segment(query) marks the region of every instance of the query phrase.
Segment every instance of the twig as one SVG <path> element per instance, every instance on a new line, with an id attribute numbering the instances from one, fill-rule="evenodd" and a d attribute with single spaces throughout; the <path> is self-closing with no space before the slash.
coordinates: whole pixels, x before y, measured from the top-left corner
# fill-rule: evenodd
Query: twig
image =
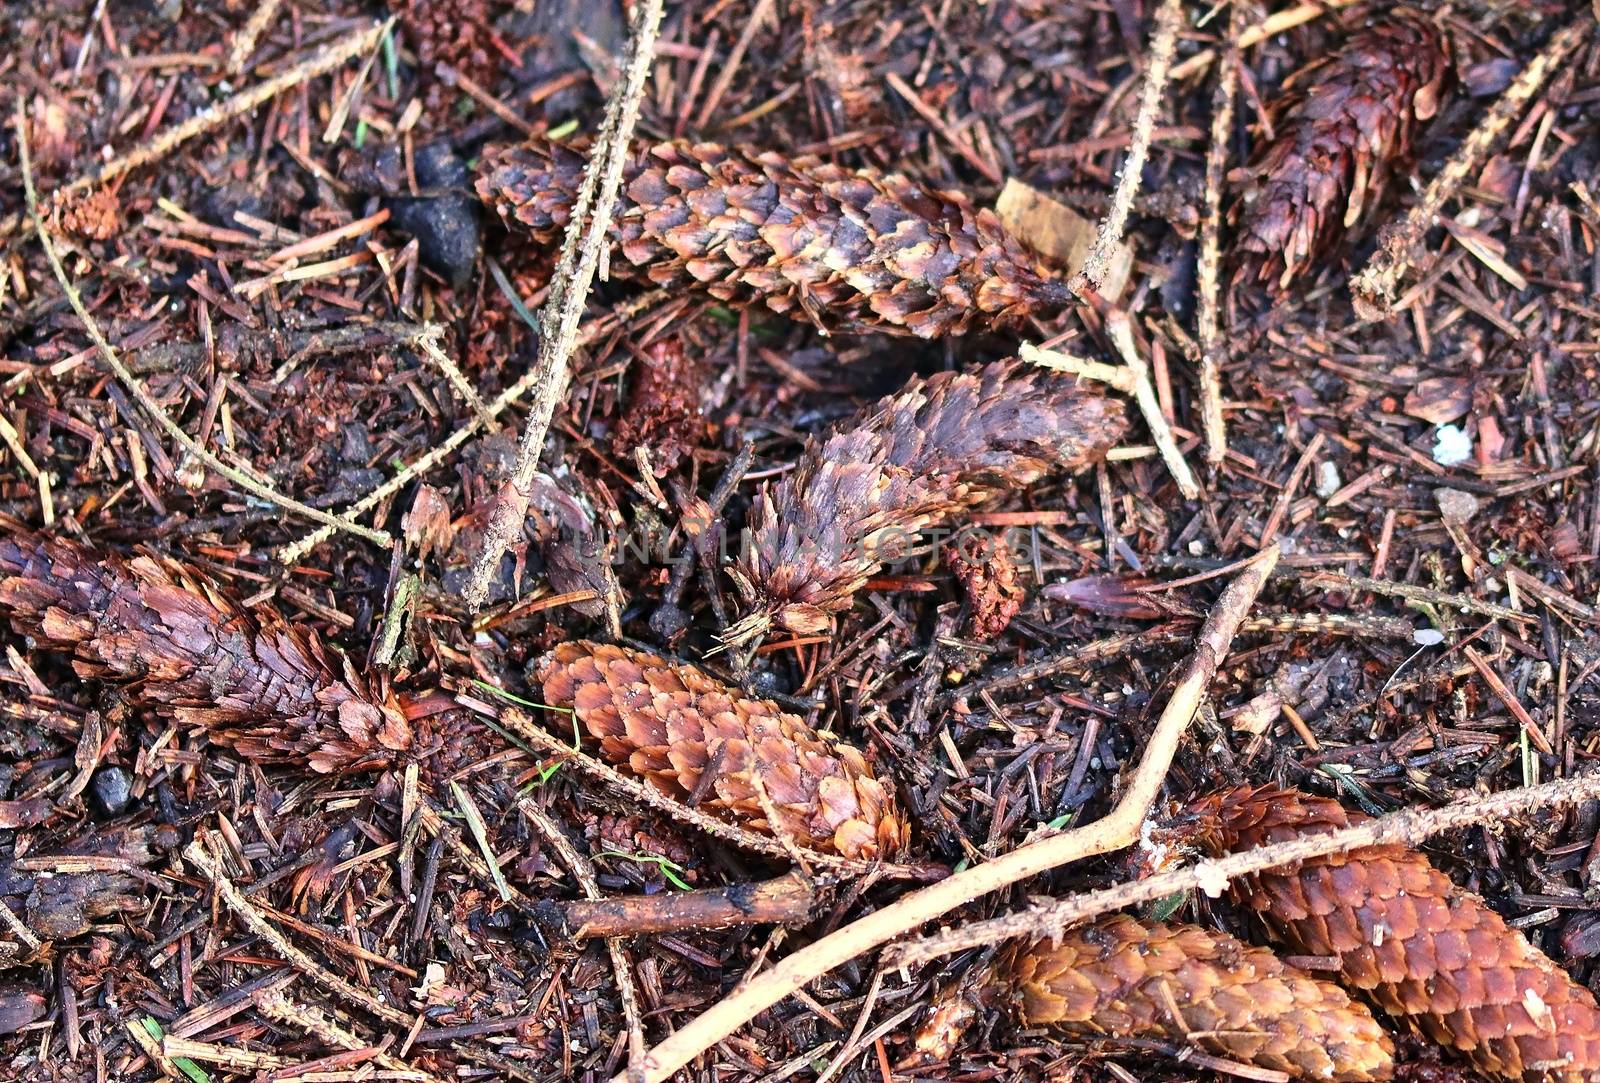
<path id="1" fill-rule="evenodd" d="M 273 1022 L 314 1036 L 330 1046 L 349 1052 L 373 1050 L 372 1059 L 374 1064 L 393 1074 L 391 1078 L 417 1080 L 423 1083 L 441 1083 L 437 1076 L 413 1067 L 382 1051 L 340 1025 L 317 1007 L 292 1000 L 280 989 L 274 989 L 254 1002 L 256 1009 Z"/>
<path id="2" fill-rule="evenodd" d="M 1019 356 L 1025 361 L 1107 384 L 1122 392 L 1134 396 L 1163 460 L 1186 499 L 1198 499 L 1201 494 L 1199 484 L 1181 452 L 1151 383 L 1149 369 L 1133 340 L 1130 319 L 1122 309 L 1105 304 L 1107 333 L 1124 361 L 1123 367 L 1113 366 L 1054 351 L 1041 349 L 1028 343 L 1019 344 Z"/>
<path id="3" fill-rule="evenodd" d="M 1241 51 L 1288 30 L 1312 21 L 1328 13 L 1353 4 L 1357 0 L 1307 0 L 1293 7 L 1276 12 L 1236 36 L 1235 45 Z M 1172 80 L 1180 80 L 1200 71 L 1217 59 L 1216 49 L 1205 49 L 1182 61 L 1171 70 Z"/>
<path id="4" fill-rule="evenodd" d="M 183 143 L 249 112 L 291 87 L 332 70 L 348 60 L 372 48 L 396 21 L 393 17 L 350 34 L 282 73 L 236 95 L 215 109 L 202 110 L 186 121 L 164 131 L 149 142 L 72 181 L 61 190 L 64 195 L 104 184 L 134 169 L 164 156 Z"/>
<path id="5" fill-rule="evenodd" d="M 1178 30 L 1182 21 L 1182 6 L 1179 0 L 1162 0 L 1151 35 L 1146 70 L 1130 145 L 1124 161 L 1109 211 L 1104 218 L 1082 268 L 1073 278 L 1072 287 L 1075 294 L 1086 285 L 1098 289 L 1121 241 L 1129 214 L 1141 183 L 1156 120 L 1169 79 Z"/>
<path id="6" fill-rule="evenodd" d="M 288 962 L 311 980 L 388 1023 L 403 1028 L 409 1027 L 413 1021 L 407 1014 L 391 1007 L 318 964 L 313 958 L 290 943 L 259 911 L 224 873 L 220 863 L 207 849 L 211 839 L 202 832 L 184 851 L 184 856 L 208 878 L 223 903 L 250 931 L 264 940 Z"/>
<path id="7" fill-rule="evenodd" d="M 629 1034 L 629 1067 L 625 1077 L 630 1080 L 642 1080 L 641 1062 L 645 1052 L 642 1020 L 631 963 L 626 954 L 622 937 L 615 935 L 605 938 L 615 973 L 619 998 Z M 525 797 L 518 800 L 517 808 L 534 826 L 552 847 L 579 885 L 586 897 L 593 902 L 605 899 L 595 879 L 590 862 L 579 853 L 557 823 L 532 801 Z"/>
<path id="8" fill-rule="evenodd" d="M 537 391 L 524 428 L 512 477 L 499 493 L 485 528 L 483 548 L 463 595 L 474 612 L 484 604 L 491 581 L 512 538 L 522 530 L 547 430 L 570 379 L 570 358 L 576 346 L 578 325 L 593 278 L 606 247 L 607 235 L 662 16 L 663 0 L 644 0 L 637 7 L 625 77 L 614 90 L 571 215 L 562 250 L 541 316 L 542 328 L 537 364 Z"/>
<path id="9" fill-rule="evenodd" d="M 312 507 L 276 491 L 240 470 L 226 464 L 202 446 L 177 425 L 139 379 L 126 367 L 91 315 L 65 269 L 38 208 L 38 199 L 33 180 L 23 101 L 19 96 L 16 114 L 16 131 L 28 213 L 54 274 L 66 297 L 104 361 L 135 399 L 169 435 L 206 466 L 253 495 L 324 524 L 331 530 L 344 530 L 387 548 L 392 541 L 387 533 L 367 528 Z"/>
<path id="10" fill-rule="evenodd" d="M 792 871 L 773 879 L 755 883 L 739 882 L 708 889 L 561 902 L 545 900 L 535 904 L 534 916 L 557 930 L 559 935 L 579 940 L 605 936 L 654 934 L 689 930 L 702 931 L 759 924 L 800 925 L 810 920 L 818 898 L 812 879 Z"/>
<path id="11" fill-rule="evenodd" d="M 1158 720 L 1139 764 L 1117 804 L 1099 821 L 1025 846 L 900 899 L 824 937 L 737 988 L 716 1005 L 673 1034 L 648 1054 L 645 1064 L 648 1083 L 662 1083 L 684 1065 L 771 1005 L 836 967 L 974 899 L 1072 861 L 1120 849 L 1132 843 L 1158 793 L 1180 741 L 1233 638 L 1234 632 L 1257 596 L 1279 555 L 1275 546 L 1265 551 L 1227 587 L 1199 634 L 1195 650 Z"/>
<path id="12" fill-rule="evenodd" d="M 540 372 L 532 369 L 486 405 L 484 414 L 478 414 L 440 443 L 404 467 L 393 477 L 377 486 L 346 509 L 345 516 L 352 518 L 371 509 L 421 475 L 426 473 L 526 394 L 539 381 Z M 279 551 L 278 560 L 291 566 L 332 535 L 333 528 L 323 527 L 304 536 Z M 665 295 L 664 291 L 656 290 L 640 298 L 622 313 L 625 318 L 661 302 Z M 580 338 L 580 346 L 592 342 L 611 329 L 608 323 L 591 328 Z"/>
<path id="13" fill-rule="evenodd" d="M 1220 251 L 1219 239 L 1224 172 L 1238 84 L 1236 66 L 1239 53 L 1237 43 L 1230 48 L 1218 78 L 1213 100 L 1212 121 L 1205 173 L 1205 189 L 1197 273 L 1198 283 L 1197 339 L 1200 352 L 1199 375 L 1202 426 L 1207 464 L 1220 466 L 1227 452 L 1225 420 L 1222 407 L 1221 362 L 1224 350 L 1219 332 L 1218 305 Z M 1234 6 L 1231 17 L 1232 35 L 1237 42 L 1240 9 Z"/>
<path id="14" fill-rule="evenodd" d="M 1475 175 L 1495 144 L 1548 78 L 1593 32 L 1595 16 L 1586 7 L 1565 27 L 1556 33 L 1482 118 L 1399 222 L 1388 225 L 1380 234 L 1380 244 L 1364 269 L 1349 280 L 1357 312 L 1365 320 L 1384 319 L 1392 313 L 1395 292 L 1443 205 L 1469 176 Z"/>
<path id="15" fill-rule="evenodd" d="M 1599 773 L 1465 799 L 1440 809 L 1409 809 L 1332 832 L 1311 835 L 1215 859 L 1203 860 L 1188 868 L 1179 869 L 940 933 L 891 948 L 887 954 L 889 966 L 913 966 L 955 952 L 1017 937 L 1059 935 L 1064 928 L 1104 913 L 1167 897 L 1178 892 L 1198 889 L 1219 896 L 1227 883 L 1247 875 L 1322 856 L 1387 844 L 1411 846 L 1445 831 L 1503 820 L 1514 815 L 1600 798 Z"/>
<path id="16" fill-rule="evenodd" d="M 425 324 L 414 340 L 415 347 L 440 370 L 455 391 L 474 412 L 480 424 L 486 424 L 493 420 L 484 401 L 453 360 L 444 352 L 439 343 L 444 328 L 436 324 Z"/>
<path id="17" fill-rule="evenodd" d="M 259 0 L 258 4 L 236 38 L 230 51 L 226 69 L 233 74 L 238 74 L 244 70 L 246 62 L 255 51 L 257 41 L 276 15 L 283 0 Z"/>

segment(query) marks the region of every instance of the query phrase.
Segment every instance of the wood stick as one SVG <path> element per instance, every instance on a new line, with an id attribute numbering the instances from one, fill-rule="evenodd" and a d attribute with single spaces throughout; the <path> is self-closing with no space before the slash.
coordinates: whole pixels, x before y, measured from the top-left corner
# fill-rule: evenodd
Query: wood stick
<path id="1" fill-rule="evenodd" d="M 1280 555 L 1276 546 L 1264 550 L 1226 589 L 1198 635 L 1196 646 L 1147 744 L 1143 758 L 1113 809 L 1099 821 L 1025 846 L 907 896 L 840 929 L 753 978 L 650 1051 L 644 1061 L 646 1083 L 660 1083 L 762 1011 L 831 970 L 974 899 L 1070 862 L 1124 848 L 1135 840 L 1165 778 L 1175 751 L 1236 632 Z M 612 1083 L 627 1083 L 620 1074 Z"/>
<path id="2" fill-rule="evenodd" d="M 1289 841 L 1199 862 L 1195 865 L 1040 906 L 902 944 L 888 950 L 886 966 L 911 966 L 959 951 L 1024 936 L 1057 936 L 1064 928 L 1114 910 L 1162 899 L 1180 891 L 1201 890 L 1212 896 L 1220 895 L 1226 884 L 1243 876 L 1327 855 L 1387 844 L 1412 845 L 1449 830 L 1500 821 L 1518 814 L 1600 798 L 1599 773 L 1460 800 L 1439 809 L 1407 809 L 1348 828 L 1296 838 Z"/>
<path id="3" fill-rule="evenodd" d="M 1219 332 L 1218 310 L 1221 208 L 1230 131 L 1233 124 L 1237 85 L 1236 61 L 1239 47 L 1230 47 L 1213 96 L 1212 123 L 1205 170 L 1205 188 L 1197 273 L 1199 285 L 1197 323 L 1202 429 L 1205 441 L 1205 460 L 1211 467 L 1221 466 L 1227 451 L 1225 420 L 1222 407 L 1221 362 L 1226 350 Z M 1234 7 L 1231 15 L 1232 35 L 1237 40 L 1241 9 Z"/>
<path id="4" fill-rule="evenodd" d="M 534 916 L 552 928 L 559 936 L 576 940 L 605 937 L 711 930 L 758 924 L 798 925 L 810 920 L 817 898 L 812 880 L 797 871 L 767 881 L 732 884 L 714 888 L 649 895 L 577 900 L 568 902 L 545 900 L 534 906 Z"/>

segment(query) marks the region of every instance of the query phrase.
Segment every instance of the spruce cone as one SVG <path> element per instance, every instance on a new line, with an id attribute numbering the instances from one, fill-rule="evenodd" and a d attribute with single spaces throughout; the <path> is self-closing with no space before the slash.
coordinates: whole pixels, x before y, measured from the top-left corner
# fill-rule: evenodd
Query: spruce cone
<path id="1" fill-rule="evenodd" d="M 1434 25 L 1421 17 L 1399 12 L 1353 37 L 1340 52 L 1301 69 L 1285 85 L 1291 88 L 1269 108 L 1277 131 L 1274 139 L 1257 150 L 1247 170 L 1250 188 L 1231 211 L 1239 226 L 1239 247 L 1249 253 L 1244 272 L 1281 290 L 1338 242 L 1342 235 L 1370 218 L 1394 173 L 1410 164 L 1413 143 L 1422 123 L 1435 114 L 1450 74 L 1450 59 L 1444 39 Z"/>
<path id="2" fill-rule="evenodd" d="M 967 598 L 969 635 L 981 642 L 999 638 L 1022 607 L 1025 591 L 1017 580 L 1017 569 L 1005 534 L 964 533 L 945 549 L 945 558 Z"/>
<path id="3" fill-rule="evenodd" d="M 918 532 L 1001 493 L 1028 486 L 1054 469 L 1076 469 L 1100 457 L 1126 430 L 1121 404 L 1085 389 L 1072 380 L 1013 360 L 994 363 L 975 373 L 942 373 L 914 381 L 829 438 L 809 440 L 795 470 L 760 496 L 751 518 L 753 539 L 737 570 L 751 611 L 731 633 L 736 640 L 759 634 L 773 622 L 800 635 L 826 630 L 831 615 L 847 609 L 855 592 L 884 564 L 903 559 L 913 547 Z"/>
<path id="4" fill-rule="evenodd" d="M 707 809 L 749 829 L 774 835 L 804 847 L 864 860 L 892 858 L 908 841 L 907 823 L 898 816 L 892 789 L 876 779 L 860 751 L 840 742 L 823 740 L 800 719 L 769 701 L 750 699 L 693 667 L 623 647 L 580 641 L 561 644 L 540 660 L 536 671 L 547 704 L 573 708 L 582 727 L 608 760 L 651 782 L 664 793 Z M 769 823 L 769 809 L 777 816 L 777 825 Z"/>
<path id="5" fill-rule="evenodd" d="M 1595 1083 L 1600 1080 L 1600 1009 L 1591 995 L 1475 896 L 1455 886 L 1420 853 L 1394 844 L 1308 860 L 1297 867 L 1271 870 L 1235 886 L 1240 903 L 1258 913 L 1272 934 L 1301 954 L 1338 957 L 1343 981 L 1426 1037 L 1463 1055 L 1480 1072 L 1495 1079 L 1543 1083 Z M 1213 851 L 1239 851 L 1356 824 L 1368 819 L 1331 799 L 1273 788 L 1244 788 L 1205 799 L 1193 811 L 1202 838 Z"/>
<path id="6" fill-rule="evenodd" d="M 0 538 L 0 610 L 8 613 L 12 627 L 50 649 L 68 652 L 79 676 L 123 682 L 125 695 L 137 706 L 199 729 L 253 761 L 302 763 L 321 773 L 383 766 L 413 748 L 417 736 L 404 708 L 387 690 L 367 685 L 344 658 L 331 653 L 313 632 L 291 625 L 268 606 L 243 609 L 196 572 L 174 562 L 143 556 L 132 559 L 89 551 L 75 543 L 18 533 Z"/>
<path id="7" fill-rule="evenodd" d="M 612 239 L 622 259 L 611 264 L 614 275 L 629 273 L 658 285 L 696 285 L 726 304 L 760 303 L 831 331 L 872 331 L 936 338 L 1027 316 L 1056 314 L 1071 300 L 1070 292 L 1015 241 L 988 210 L 976 210 L 961 194 L 927 189 L 901 175 L 849 170 L 812 158 L 790 159 L 774 154 L 681 141 L 633 147 L 612 225 Z M 491 149 L 485 156 L 476 188 L 483 199 L 549 249 L 558 247 L 581 182 L 589 145 L 537 142 Z"/>
<path id="8" fill-rule="evenodd" d="M 1393 1070 L 1393 1045 L 1369 1012 L 1337 986 L 1288 966 L 1267 950 L 1247 945 L 1228 935 L 1193 925 L 1148 926 L 1123 913 L 1067 930 L 1054 946 L 1046 940 L 1009 948 L 999 967 L 998 980 L 1013 996 L 1020 1021 L 1027 1026 L 1049 1025 L 1070 1036 L 1191 1041 L 1208 1053 L 1306 1079 L 1355 1082 L 1389 1079 Z"/>

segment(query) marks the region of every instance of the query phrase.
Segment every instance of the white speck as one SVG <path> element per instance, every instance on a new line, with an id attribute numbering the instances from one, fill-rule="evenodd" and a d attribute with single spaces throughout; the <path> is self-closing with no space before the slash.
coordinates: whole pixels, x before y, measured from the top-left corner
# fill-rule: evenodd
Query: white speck
<path id="1" fill-rule="evenodd" d="M 1471 439 L 1462 427 L 1450 424 L 1438 426 L 1435 432 L 1435 443 L 1432 456 L 1435 462 L 1446 467 L 1457 466 L 1469 460 L 1473 452 Z"/>
<path id="2" fill-rule="evenodd" d="M 1208 896 L 1213 898 L 1220 897 L 1228 886 L 1229 879 L 1217 863 L 1209 860 L 1201 860 L 1194 867 L 1198 888 Z"/>
<path id="3" fill-rule="evenodd" d="M 1374 925 L 1372 932 L 1372 946 L 1375 948 L 1381 947 L 1385 941 L 1388 930 L 1386 924 L 1380 922 Z"/>
<path id="4" fill-rule="evenodd" d="M 1555 1021 L 1553 1013 L 1536 991 L 1530 988 L 1524 991 L 1523 1000 L 1524 1007 L 1533 1022 L 1542 1030 L 1549 1032 L 1555 1032 Z"/>
<path id="5" fill-rule="evenodd" d="M 1329 498 L 1342 487 L 1342 480 L 1336 463 L 1330 460 L 1324 460 L 1318 464 L 1317 469 L 1315 489 L 1318 496 L 1323 499 Z"/>
<path id="6" fill-rule="evenodd" d="M 1433 628 L 1421 628 L 1413 632 L 1413 642 L 1419 646 L 1435 646 L 1441 644 L 1445 638 L 1443 633 Z"/>

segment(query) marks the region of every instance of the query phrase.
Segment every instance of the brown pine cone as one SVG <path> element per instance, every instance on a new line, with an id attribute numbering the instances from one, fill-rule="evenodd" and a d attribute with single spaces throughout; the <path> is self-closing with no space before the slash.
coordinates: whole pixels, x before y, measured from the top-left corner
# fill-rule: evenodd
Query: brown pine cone
<path id="1" fill-rule="evenodd" d="M 14 629 L 48 648 L 69 653 L 79 676 L 124 683 L 124 694 L 137 706 L 202 730 L 254 762 L 300 762 L 319 772 L 359 770 L 389 764 L 418 743 L 406 710 L 385 688 L 368 685 L 345 659 L 327 650 L 314 632 L 289 624 L 267 605 L 244 609 L 191 568 L 144 555 L 128 561 L 111 553 L 94 553 L 75 543 L 15 533 L 0 538 L 0 605 Z"/>
<path id="2" fill-rule="evenodd" d="M 769 701 L 751 699 L 697 669 L 629 648 L 576 640 L 558 646 L 538 662 L 536 673 L 548 705 L 572 708 L 588 737 L 599 742 L 603 757 L 645 779 L 670 796 L 700 806 L 746 828 L 784 838 L 799 846 L 864 860 L 892 858 L 909 841 L 907 824 L 898 814 L 892 789 L 877 780 L 860 751 L 840 742 L 823 740 L 800 719 Z"/>
<path id="3" fill-rule="evenodd" d="M 959 583 L 967 600 L 969 632 L 978 641 L 988 641 L 1000 636 L 1020 610 L 1025 596 L 1024 590 L 1017 580 L 1017 570 L 1005 534 L 964 533 L 945 549 L 945 558 Z"/>
<path id="4" fill-rule="evenodd" d="M 1072 380 L 1014 360 L 998 362 L 972 373 L 941 373 L 911 382 L 901 393 L 884 399 L 830 437 L 809 440 L 794 470 L 774 488 L 762 492 L 752 513 L 752 542 L 737 568 L 749 611 L 731 633 L 734 640 L 759 635 L 773 623 L 800 635 L 825 631 L 832 615 L 848 608 L 854 595 L 881 566 L 904 558 L 912 549 L 918 532 L 1001 493 L 1026 487 L 1053 470 L 1073 470 L 1099 458 L 1126 430 L 1121 404 L 1089 390 Z"/>
<path id="5" fill-rule="evenodd" d="M 1393 1071 L 1393 1044 L 1364 1006 L 1352 1001 L 1338 986 L 1288 966 L 1267 950 L 1247 945 L 1225 934 L 1193 925 L 1146 925 L 1125 914 L 1116 914 L 1066 931 L 1054 945 L 1046 939 L 1008 949 L 999 966 L 998 981 L 1012 995 L 1019 1020 L 1026 1026 L 1048 1025 L 1065 1034 L 1084 1037 L 1164 1039 L 1180 1043 L 1191 1041 L 1208 1053 L 1301 1078 L 1349 1083 L 1389 1079 Z"/>
<path id="6" fill-rule="evenodd" d="M 1259 914 L 1270 932 L 1300 954 L 1338 957 L 1342 981 L 1429 1039 L 1464 1056 L 1480 1072 L 1497 1079 L 1541 1083 L 1595 1083 L 1600 1080 L 1600 1011 L 1593 997 L 1474 895 L 1457 887 L 1420 853 L 1394 844 L 1307 860 L 1296 867 L 1268 871 L 1235 885 L 1238 902 Z M 1268 787 L 1239 789 L 1204 799 L 1193 811 L 1195 826 L 1206 845 L 1215 852 L 1240 851 L 1361 823 L 1369 817 L 1346 810 L 1334 799 Z"/>
<path id="7" fill-rule="evenodd" d="M 1350 231 L 1370 219 L 1394 173 L 1410 164 L 1414 142 L 1422 123 L 1435 114 L 1450 77 L 1451 61 L 1444 38 L 1429 20 L 1399 11 L 1353 37 L 1339 53 L 1313 62 L 1286 81 L 1287 91 L 1270 106 L 1276 138 L 1257 149 L 1248 168 L 1247 188 L 1230 213 L 1239 226 L 1238 246 L 1247 253 L 1243 273 L 1282 290 Z"/>
<path id="8" fill-rule="evenodd" d="M 1035 315 L 1057 314 L 1072 300 L 1071 293 L 1009 235 L 989 210 L 977 210 L 959 193 L 928 189 L 899 174 L 847 170 L 815 158 L 791 159 L 772 153 L 680 141 L 633 147 L 612 224 L 616 274 L 630 273 L 657 285 L 697 286 L 726 304 L 761 304 L 830 331 L 871 331 L 936 338 Z M 490 149 L 484 156 L 477 185 L 479 196 L 547 248 L 558 247 L 579 189 L 588 152 L 588 143 L 533 142 Z"/>

